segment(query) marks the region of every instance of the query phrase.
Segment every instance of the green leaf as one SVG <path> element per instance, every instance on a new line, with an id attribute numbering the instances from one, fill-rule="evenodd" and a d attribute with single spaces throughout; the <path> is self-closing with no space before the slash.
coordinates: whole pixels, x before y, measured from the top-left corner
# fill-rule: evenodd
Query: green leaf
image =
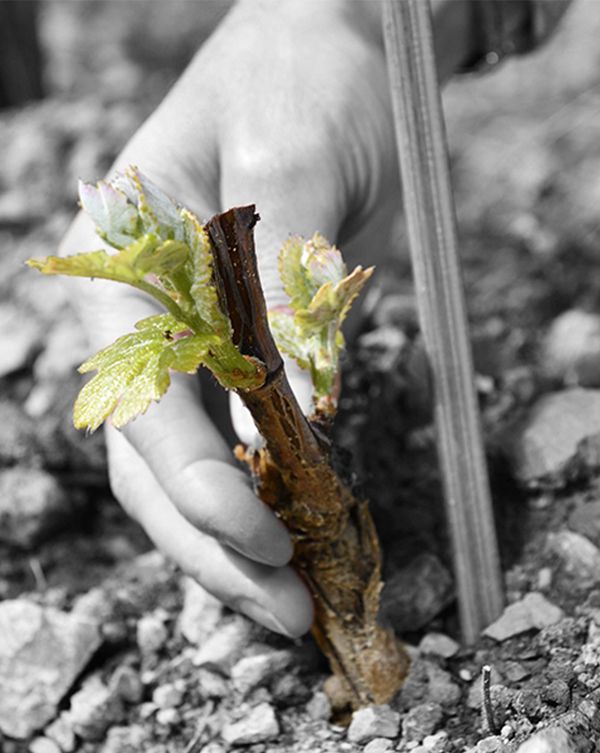
<path id="1" fill-rule="evenodd" d="M 296 360 L 301 367 L 310 371 L 316 398 L 332 397 L 339 363 L 339 354 L 345 343 L 340 328 L 354 300 L 372 273 L 374 268 L 364 269 L 359 266 L 349 275 L 339 250 L 317 232 L 310 240 L 306 241 L 298 237 L 289 238 L 281 250 L 279 260 L 280 275 L 286 291 L 290 297 L 290 309 L 270 311 L 270 322 L 277 345 Z"/>
<path id="2" fill-rule="evenodd" d="M 300 236 L 291 236 L 284 244 L 279 255 L 279 274 L 285 290 L 290 299 L 290 305 L 294 310 L 306 307 L 310 302 L 316 290 L 309 280 L 302 260 L 306 241 Z"/>
<path id="3" fill-rule="evenodd" d="M 134 166 L 130 166 L 122 173 L 118 173 L 110 183 L 125 196 L 135 208 L 144 232 L 155 234 L 164 240 L 173 239 L 181 242 L 184 238 L 184 229 L 180 206 Z"/>
<path id="4" fill-rule="evenodd" d="M 132 251 L 132 247 L 128 250 L 115 254 L 110 254 L 104 250 L 100 250 L 63 257 L 50 256 L 40 259 L 31 259 L 26 262 L 30 267 L 37 269 L 43 273 L 51 275 L 60 274 L 64 275 L 107 279 L 131 284 L 139 281 L 140 277 L 133 267 L 132 261 L 140 250 L 136 246 Z"/>
<path id="5" fill-rule="evenodd" d="M 128 245 L 138 237 L 140 232 L 137 209 L 128 200 L 125 194 L 108 183 L 101 181 L 96 186 L 79 181 L 79 194 L 81 206 L 94 222 L 98 234 L 112 246 L 119 249 Z"/>
<path id="6" fill-rule="evenodd" d="M 160 277 L 164 275 L 169 276 L 176 272 L 187 260 L 190 254 L 189 247 L 181 241 L 168 240 L 158 245 L 159 244 L 147 244 L 136 257 L 133 265 L 135 269 L 143 278 L 148 272 Z"/>
<path id="7" fill-rule="evenodd" d="M 74 423 L 77 428 L 97 429 L 105 419 L 112 415 L 112 424 L 119 428 L 138 415 L 144 413 L 153 401 L 159 401 L 170 385 L 170 370 L 194 373 L 218 338 L 208 335 L 187 335 L 187 325 L 168 314 L 163 314 L 144 319 L 136 325 L 136 331 L 123 336 L 88 360 L 79 369 L 82 374 L 94 370 L 98 372 L 80 391 L 74 406 Z"/>
<path id="8" fill-rule="evenodd" d="M 307 370 L 310 368 L 310 345 L 305 338 L 301 336 L 294 318 L 294 313 L 290 309 L 282 308 L 270 310 L 268 314 L 270 327 L 278 348 L 282 351 L 294 358 L 300 367 Z"/>
<path id="9" fill-rule="evenodd" d="M 202 320 L 208 323 L 212 331 L 224 338 L 231 339 L 232 334 L 231 324 L 228 317 L 221 308 L 218 293 L 213 274 L 213 263 L 209 237 L 204 228 L 194 214 L 184 209 L 182 215 L 184 226 L 184 236 L 190 250 L 190 266 L 189 275 L 192 281 L 190 292 L 197 312 Z"/>

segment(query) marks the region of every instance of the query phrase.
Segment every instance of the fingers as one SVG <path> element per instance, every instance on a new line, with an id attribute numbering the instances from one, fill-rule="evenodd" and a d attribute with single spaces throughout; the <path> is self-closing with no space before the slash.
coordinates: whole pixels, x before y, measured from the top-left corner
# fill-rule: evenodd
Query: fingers
<path id="1" fill-rule="evenodd" d="M 208 419 L 192 389 L 189 378 L 175 376 L 169 393 L 145 415 L 138 418 L 124 429 L 124 433 L 152 471 L 163 490 L 181 514 L 195 526 L 253 560 L 275 566 L 280 566 L 291 560 L 292 544 L 286 528 L 267 506 L 256 497 L 245 474 L 234 466 L 230 451 L 216 429 Z"/>
<path id="2" fill-rule="evenodd" d="M 312 603 L 309 593 L 300 578 L 290 567 L 274 568 L 256 563 L 233 551 L 193 526 L 176 508 L 144 462 L 122 434 L 112 430 L 107 433 L 112 489 L 123 506 L 144 528 L 157 547 L 219 599 L 270 629 L 292 637 L 300 636 L 308 630 L 312 622 Z"/>

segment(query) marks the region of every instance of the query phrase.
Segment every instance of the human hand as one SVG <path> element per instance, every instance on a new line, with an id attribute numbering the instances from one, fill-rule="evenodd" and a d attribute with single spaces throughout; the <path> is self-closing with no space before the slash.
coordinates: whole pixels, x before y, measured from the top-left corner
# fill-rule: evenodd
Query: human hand
<path id="1" fill-rule="evenodd" d="M 317 229 L 332 240 L 347 238 L 346 257 L 373 263 L 375 250 L 385 250 L 394 205 L 399 203 L 391 113 L 383 53 L 378 32 L 366 14 L 348 12 L 362 3 L 328 2 L 317 6 L 293 0 L 241 1 L 218 29 L 155 113 L 137 132 L 117 162 L 117 168 L 133 163 L 165 190 L 203 218 L 238 204 L 255 203 L 263 218 L 255 229 L 261 278 L 269 306 L 283 301 L 276 269 L 276 253 L 289 233 L 310 236 Z M 173 387 L 161 403 L 121 432 L 108 428 L 107 436 L 111 482 L 115 494 L 128 512 L 140 522 L 157 546 L 217 597 L 274 630 L 295 636 L 307 631 L 312 618 L 310 597 L 302 581 L 288 565 L 293 550 L 288 533 L 270 510 L 254 495 L 245 476 L 232 463 L 230 451 L 204 412 L 193 380 L 175 377 Z M 96 282 L 81 286 L 81 310 L 94 346 L 104 346 L 154 310 L 151 303 L 130 290 Z M 99 244 L 86 218 L 79 215 L 64 241 L 63 254 L 94 248 Z M 233 406 L 234 423 L 242 439 L 248 440 L 253 430 L 239 406 Z M 306 377 L 292 372 L 292 386 L 304 406 L 310 393 Z"/>

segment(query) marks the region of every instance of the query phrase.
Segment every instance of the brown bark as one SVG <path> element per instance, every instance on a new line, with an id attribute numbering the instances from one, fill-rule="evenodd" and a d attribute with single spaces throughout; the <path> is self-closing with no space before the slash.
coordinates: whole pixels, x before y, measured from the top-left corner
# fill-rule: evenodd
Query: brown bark
<path id="1" fill-rule="evenodd" d="M 250 466 L 261 498 L 272 507 L 289 529 L 295 544 L 293 563 L 302 574 L 312 593 L 315 605 L 314 637 L 327 657 L 334 672 L 342 679 L 350 704 L 354 707 L 389 701 L 399 689 L 408 669 L 408 657 L 391 632 L 378 624 L 381 559 L 378 539 L 366 501 L 358 499 L 332 468 L 329 439 L 304 416 L 291 390 L 267 323 L 266 308 L 257 272 L 252 230 L 258 218 L 251 206 L 231 210 L 210 220 L 207 227 L 212 242 L 216 277 L 223 303 L 231 317 L 235 341 L 243 354 L 259 359 L 267 366 L 267 380 L 260 389 L 240 393 L 265 441 L 265 448 L 255 452 L 238 450 L 237 455 Z"/>

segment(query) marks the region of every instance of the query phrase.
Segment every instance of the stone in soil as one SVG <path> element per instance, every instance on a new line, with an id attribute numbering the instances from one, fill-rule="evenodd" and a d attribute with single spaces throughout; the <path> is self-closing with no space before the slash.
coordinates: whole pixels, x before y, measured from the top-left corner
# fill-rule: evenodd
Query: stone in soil
<path id="1" fill-rule="evenodd" d="M 216 629 L 222 616 L 223 608 L 222 603 L 210 594 L 192 578 L 185 576 L 182 580 L 182 588 L 184 596 L 183 607 L 178 620 L 178 629 L 185 639 L 191 643 L 198 646 L 202 645 Z"/>
<path id="2" fill-rule="evenodd" d="M 71 697 L 71 703 L 67 716 L 76 734 L 85 741 L 99 741 L 103 739 L 108 728 L 113 724 L 121 720 L 123 713 L 123 708 L 121 700 L 102 680 L 97 673 L 86 678 L 80 690 Z"/>
<path id="3" fill-rule="evenodd" d="M 152 696 L 152 701 L 159 709 L 165 709 L 177 707 L 182 703 L 185 693 L 185 684 L 180 680 L 173 683 L 169 683 L 156 687 Z"/>
<path id="4" fill-rule="evenodd" d="M 421 657 L 418 657 L 411 662 L 408 675 L 395 702 L 401 710 L 407 711 L 419 703 L 430 702 L 438 703 L 443 707 L 451 708 L 457 703 L 461 695 L 461 689 L 452 679 L 451 675 L 433 662 Z"/>
<path id="5" fill-rule="evenodd" d="M 165 622 L 165 616 L 161 609 L 150 614 L 145 615 L 137 622 L 137 643 L 142 656 L 151 656 L 162 650 L 168 640 L 169 634 Z"/>
<path id="6" fill-rule="evenodd" d="M 597 546 L 600 546 L 600 499 L 579 504 L 571 514 L 568 520 L 568 525 L 571 531 L 575 532 L 584 536 Z"/>
<path id="7" fill-rule="evenodd" d="M 586 441 L 600 433 L 600 390 L 589 390 L 578 388 L 545 395 L 537 402 L 525 423 L 507 437 L 506 449 L 511 458 L 515 474 L 522 481 L 529 484 L 540 483 L 559 486 L 564 485 L 577 463 L 578 455 L 595 455 L 586 446 Z"/>
<path id="8" fill-rule="evenodd" d="M 120 665 L 113 674 L 110 681 L 110 687 L 113 692 L 124 701 L 128 703 L 134 704 L 138 703 L 142 700 L 144 689 L 139 673 L 131 667 L 124 665 Z"/>
<path id="9" fill-rule="evenodd" d="M 222 731 L 222 738 L 231 745 L 248 745 L 265 742 L 279 736 L 279 725 L 273 707 L 268 703 L 264 702 L 255 707 L 245 716 L 237 722 L 225 724 Z"/>
<path id="10" fill-rule="evenodd" d="M 229 693 L 229 683 L 222 675 L 204 668 L 199 668 L 195 673 L 197 688 L 202 698 L 206 699 L 215 698 L 225 698 Z"/>
<path id="11" fill-rule="evenodd" d="M 62 712 L 51 724 L 46 727 L 44 731 L 46 736 L 56 742 L 58 746 L 63 753 L 73 753 L 77 746 L 77 740 L 66 712 Z"/>
<path id="12" fill-rule="evenodd" d="M 196 667 L 206 666 L 228 674 L 233 664 L 237 661 L 248 644 L 251 631 L 251 626 L 249 622 L 240 616 L 236 616 L 229 622 L 221 626 L 200 648 L 192 660 Z"/>
<path id="13" fill-rule="evenodd" d="M 595 583 L 600 581 L 600 550 L 588 538 L 572 531 L 563 530 L 556 533 L 548 534 L 547 544 L 548 550 L 559 557 L 566 572 L 579 579 Z"/>
<path id="14" fill-rule="evenodd" d="M 56 715 L 58 704 L 101 644 L 100 630 L 96 622 L 73 613 L 69 614 L 52 608 L 44 608 L 25 599 L 21 598 L 0 603 L 0 730 L 6 735 L 20 739 L 28 736 L 48 724 Z"/>
<path id="15" fill-rule="evenodd" d="M 107 733 L 105 742 L 100 748 L 98 753 L 138 753 L 148 749 L 145 745 L 147 738 L 144 728 L 141 725 L 133 724 L 126 726 L 115 726 L 110 728 Z"/>
<path id="16" fill-rule="evenodd" d="M 542 348 L 542 367 L 550 377 L 561 380 L 570 386 L 595 387 L 600 386 L 600 316 L 577 309 L 573 309 L 563 313 L 552 322 L 545 338 Z"/>
<path id="17" fill-rule="evenodd" d="M 578 753 L 572 742 L 567 732 L 559 727 L 551 727 L 535 734 L 525 742 L 517 749 L 517 753 Z"/>
<path id="18" fill-rule="evenodd" d="M 382 594 L 381 609 L 385 619 L 391 624 L 398 633 L 417 630 L 427 624 L 451 602 L 454 596 L 451 575 L 435 555 L 428 553 L 421 553 L 409 565 L 391 575 L 386 582 Z"/>
<path id="19" fill-rule="evenodd" d="M 427 736 L 432 734 L 440 724 L 443 715 L 441 706 L 436 703 L 424 703 L 416 706 L 409 710 L 402 720 L 402 726 L 403 740 L 407 742 L 415 741 L 420 742 Z"/>
<path id="20" fill-rule="evenodd" d="M 327 694 L 322 691 L 316 691 L 306 706 L 306 710 L 311 719 L 316 720 L 327 720 L 331 717 L 332 707 Z"/>
<path id="21" fill-rule="evenodd" d="M 0 378 L 5 377 L 23 368 L 29 364 L 42 339 L 42 329 L 36 320 L 10 303 L 1 303 L 0 308 Z"/>
<path id="22" fill-rule="evenodd" d="M 39 452 L 38 435 L 36 424 L 24 411 L 20 405 L 13 401 L 7 400 L 0 400 L 0 465 L 11 465 L 31 461 Z"/>
<path id="23" fill-rule="evenodd" d="M 29 753 L 61 753 L 60 747 L 52 740 L 46 737 L 38 737 L 31 742 L 28 749 Z"/>
<path id="24" fill-rule="evenodd" d="M 484 630 L 483 634 L 500 642 L 519 634 L 534 629 L 540 629 L 557 622 L 564 616 L 561 609 L 547 600 L 542 594 L 534 592 L 528 594 L 521 600 L 507 606 L 501 616 Z"/>
<path id="25" fill-rule="evenodd" d="M 245 694 L 257 687 L 262 687 L 276 674 L 282 671 L 292 663 L 293 659 L 291 652 L 285 650 L 271 651 L 242 658 L 231 668 L 231 678 L 236 691 Z"/>
<path id="26" fill-rule="evenodd" d="M 44 731 L 45 735 L 55 742 L 63 753 L 73 753 L 77 745 L 77 740 L 67 714 L 64 710 L 52 723 L 48 725 Z"/>
<path id="27" fill-rule="evenodd" d="M 392 739 L 398 737 L 400 728 L 400 714 L 392 709 L 387 705 L 374 705 L 354 711 L 347 735 L 349 741 L 356 744 L 364 744 L 375 738 L 380 737 Z"/>
<path id="28" fill-rule="evenodd" d="M 363 753 L 385 753 L 391 750 L 393 745 L 392 740 L 385 738 L 374 738 L 363 748 Z"/>
<path id="29" fill-rule="evenodd" d="M 418 647 L 420 653 L 425 654 L 432 654 L 447 659 L 456 655 L 460 648 L 458 643 L 448 636 L 442 633 L 430 632 L 423 637 Z"/>
<path id="30" fill-rule="evenodd" d="M 42 470 L 34 468 L 15 467 L 0 471 L 0 541 L 27 549 L 31 549 L 42 540 L 48 537 L 65 523 L 73 509 L 71 502 L 63 489 L 53 476 Z"/>
<path id="31" fill-rule="evenodd" d="M 503 753 L 507 752 L 507 747 L 504 740 L 498 736 L 490 736 L 478 742 L 476 747 L 472 749 L 472 753 Z"/>

